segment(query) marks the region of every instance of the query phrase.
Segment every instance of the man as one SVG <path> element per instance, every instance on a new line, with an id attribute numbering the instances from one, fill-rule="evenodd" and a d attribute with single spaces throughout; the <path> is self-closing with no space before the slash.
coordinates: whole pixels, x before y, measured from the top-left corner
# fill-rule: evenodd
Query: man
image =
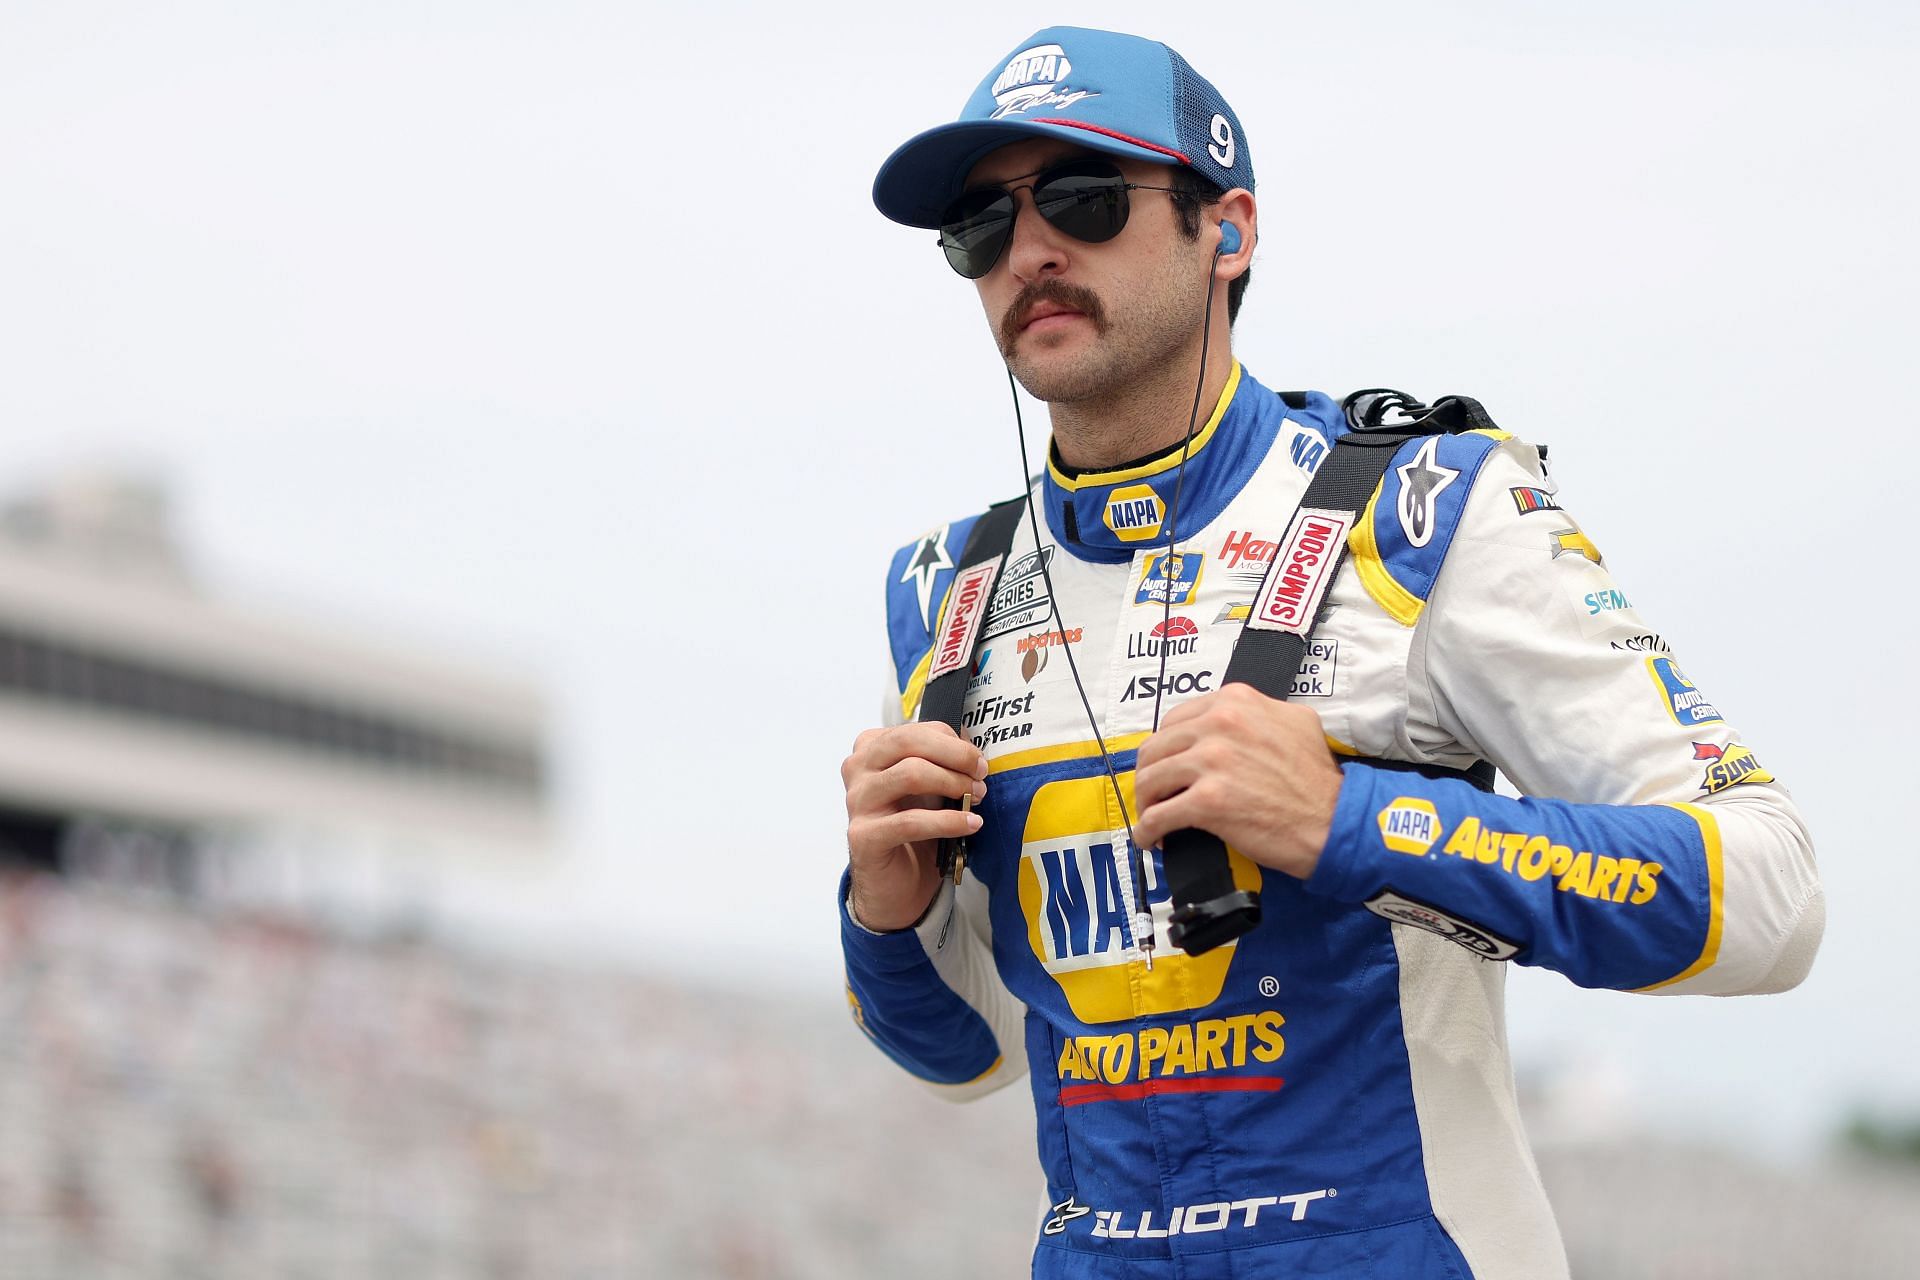
<path id="1" fill-rule="evenodd" d="M 976 517 L 950 523 L 899 552 L 889 573 L 889 632 L 896 679 L 886 727 L 862 733 L 843 767 L 849 822 L 842 927 L 853 1016 L 891 1058 L 953 1098 L 973 1097 L 1030 1074 L 1048 1199 L 1033 1259 L 1036 1276 L 1375 1276 L 1537 1280 L 1567 1265 L 1517 1117 L 1502 1018 L 1503 960 L 1548 966 L 1585 986 L 1721 994 L 1786 990 L 1807 973 L 1824 915 L 1808 837 L 1787 795 L 1633 607 L 1546 478 L 1537 451 L 1488 426 L 1402 444 L 1349 531 L 1285 700 L 1221 680 L 1249 616 L 1265 617 L 1268 568 L 1310 565 L 1300 499 L 1352 424 L 1326 395 L 1267 391 L 1232 358 L 1228 331 L 1259 235 L 1251 156 L 1240 124 L 1217 90 L 1164 45 L 1112 33 L 1052 27 L 997 60 L 956 121 L 921 134 L 893 153 L 874 185 L 880 211 L 909 226 L 938 227 L 950 264 L 974 281 L 1008 369 L 1052 411 L 1050 459 L 986 602 L 946 599 Z M 1171 945 L 1162 840 L 1189 827 L 1222 839 L 1235 886 L 1260 892 L 1263 919 L 1235 942 L 1192 956 Z M 981 614 L 976 646 L 940 659 L 970 662 L 960 727 L 914 721 L 945 623 L 957 609 Z M 939 841 L 965 836 L 968 854 L 957 887 L 935 867 Z M 1528 799 L 1491 795 L 1469 777 L 1481 760 L 1493 763 Z"/>

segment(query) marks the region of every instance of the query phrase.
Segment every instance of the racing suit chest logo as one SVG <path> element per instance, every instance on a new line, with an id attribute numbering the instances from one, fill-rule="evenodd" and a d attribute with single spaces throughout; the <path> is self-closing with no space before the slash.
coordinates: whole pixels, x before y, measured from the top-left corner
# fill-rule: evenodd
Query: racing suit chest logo
<path id="1" fill-rule="evenodd" d="M 1153 969 L 1147 970 L 1133 939 L 1134 896 L 1124 821 L 1116 809 L 1111 785 L 1104 775 L 1045 783 L 1036 792 L 1027 813 L 1016 884 L 1033 956 L 1060 987 L 1076 1019 L 1092 1024 L 1201 1008 L 1219 998 L 1236 949 L 1232 943 L 1195 958 L 1173 948 L 1166 936 L 1170 896 L 1158 875 L 1157 858 L 1148 856 L 1144 897 L 1153 917 L 1156 937 Z M 1235 885 L 1256 890 L 1261 882 L 1258 866 L 1231 849 L 1229 853 Z M 1122 795 L 1130 807 L 1133 803 L 1131 770 L 1119 774 Z"/>

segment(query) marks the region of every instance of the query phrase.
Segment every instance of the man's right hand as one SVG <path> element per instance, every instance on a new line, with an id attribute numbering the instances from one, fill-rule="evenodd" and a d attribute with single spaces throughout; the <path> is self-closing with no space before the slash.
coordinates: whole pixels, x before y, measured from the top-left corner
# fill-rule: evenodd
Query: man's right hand
<path id="1" fill-rule="evenodd" d="M 982 823 L 979 814 L 946 807 L 942 801 L 972 794 L 976 803 L 986 795 L 987 759 L 944 723 L 914 723 L 865 731 L 858 736 L 841 769 L 846 796 L 851 883 L 850 905 L 854 918 L 871 931 L 908 929 L 921 918 L 938 890 L 937 852 L 939 839 L 973 834 Z"/>

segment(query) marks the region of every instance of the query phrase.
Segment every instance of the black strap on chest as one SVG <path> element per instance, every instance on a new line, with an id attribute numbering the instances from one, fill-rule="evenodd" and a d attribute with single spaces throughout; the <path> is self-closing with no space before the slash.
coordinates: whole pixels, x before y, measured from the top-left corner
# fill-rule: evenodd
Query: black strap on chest
<path id="1" fill-rule="evenodd" d="M 1268 597 L 1269 578 L 1287 569 L 1281 563 L 1304 511 L 1343 517 L 1348 530 L 1356 525 L 1400 445 L 1425 436 L 1494 426 L 1477 401 L 1449 396 L 1428 407 L 1396 391 L 1375 390 L 1354 393 L 1343 403 L 1351 430 L 1336 441 L 1315 473 L 1255 597 L 1256 607 Z M 1237 938 L 1260 921 L 1259 893 L 1235 887 L 1225 844 L 1210 832 L 1188 829 L 1169 834 L 1163 844 L 1163 865 L 1172 905 L 1170 936 L 1175 945 L 1196 956 Z M 1285 701 L 1323 611 L 1285 631 L 1248 624 L 1237 642 L 1222 683 L 1245 682 L 1267 697 Z M 956 583 L 975 567 L 994 562 L 987 599 L 1010 552 L 1025 499 L 1015 498 L 991 507 L 974 525 L 956 572 Z M 965 689 L 978 647 L 978 628 L 968 660 L 928 680 L 917 719 L 945 722 L 961 733 Z M 1345 536 L 1328 548 L 1323 580 L 1330 584 L 1347 557 Z M 940 858 L 942 875 L 950 873 L 965 853 L 965 840 L 943 842 Z M 1463 775 L 1484 789 L 1492 789 L 1491 769 L 1483 764 Z M 1381 763 L 1431 774 L 1453 774 L 1457 771 L 1388 761 Z"/>

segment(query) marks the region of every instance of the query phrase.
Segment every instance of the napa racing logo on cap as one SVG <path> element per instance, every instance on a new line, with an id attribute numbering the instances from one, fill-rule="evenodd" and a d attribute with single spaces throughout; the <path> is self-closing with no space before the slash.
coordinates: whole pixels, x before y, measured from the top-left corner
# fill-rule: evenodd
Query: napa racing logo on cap
<path id="1" fill-rule="evenodd" d="M 1423 798 L 1401 796 L 1377 813 L 1377 820 L 1383 841 L 1390 850 L 1416 856 L 1426 855 L 1444 832 L 1436 809 L 1432 802 Z"/>
<path id="2" fill-rule="evenodd" d="M 1033 957 L 1061 989 L 1076 1018 L 1087 1023 L 1105 1023 L 1206 1007 L 1220 996 L 1237 946 L 1230 942 L 1195 958 L 1173 947 L 1167 935 L 1171 904 L 1158 850 L 1143 855 L 1145 885 L 1133 884 L 1124 815 L 1116 806 L 1113 781 L 1104 775 L 1047 782 L 1035 792 L 1026 818 L 1016 885 Z M 1154 952 L 1151 970 L 1135 941 L 1135 901 L 1143 901 L 1153 921 Z M 1236 889 L 1258 890 L 1261 872 L 1251 861 L 1229 848 L 1230 869 Z M 1132 770 L 1117 775 L 1121 803 L 1134 808 Z"/>
<path id="3" fill-rule="evenodd" d="M 1149 485 L 1132 485 L 1110 492 L 1102 519 L 1107 528 L 1122 542 L 1147 541 L 1158 535 L 1165 512 L 1165 505 Z"/>
<path id="4" fill-rule="evenodd" d="M 1722 715 L 1687 678 L 1670 657 L 1651 656 L 1646 659 L 1647 669 L 1660 689 L 1668 711 L 1676 723 L 1686 728 L 1722 722 Z"/>
<path id="5" fill-rule="evenodd" d="M 1170 555 L 1161 551 L 1148 557 L 1135 598 L 1136 605 L 1151 604 L 1182 606 L 1190 605 L 1196 597 L 1205 554 L 1197 552 L 1183 552 Z M 1171 573 L 1167 572 L 1170 559 Z"/>
<path id="6" fill-rule="evenodd" d="M 988 119 L 998 119 L 1040 108 L 1063 111 L 1083 99 L 1099 95 L 1091 91 L 1072 89 L 1064 83 L 1073 68 L 1061 44 L 1044 44 L 1030 47 L 1015 54 L 990 87 L 996 106 Z"/>
<path id="7" fill-rule="evenodd" d="M 1693 744 L 1695 759 L 1708 761 L 1700 786 L 1703 794 L 1712 795 L 1738 785 L 1775 782 L 1774 775 L 1762 768 L 1751 750 L 1739 743 L 1730 743 L 1725 747 L 1697 742 Z"/>

